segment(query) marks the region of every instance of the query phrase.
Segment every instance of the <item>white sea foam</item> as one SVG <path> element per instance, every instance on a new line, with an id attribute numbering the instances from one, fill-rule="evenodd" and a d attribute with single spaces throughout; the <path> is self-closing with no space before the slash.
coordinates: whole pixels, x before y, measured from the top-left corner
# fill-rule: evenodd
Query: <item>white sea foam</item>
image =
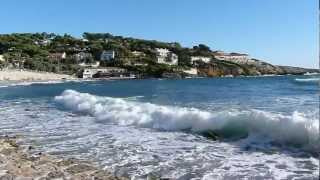
<path id="1" fill-rule="evenodd" d="M 257 110 L 242 110 L 244 111 L 234 110 L 211 112 L 203 111 L 198 109 L 166 106 L 162 106 L 149 103 L 134 102 L 118 98 L 104 97 L 95 96 L 87 93 L 82 93 L 72 90 L 66 90 L 59 96 L 55 97 L 56 102 L 60 103 L 73 111 L 80 113 L 88 114 L 95 117 L 100 122 L 105 122 L 123 125 L 132 125 L 140 127 L 151 128 L 168 131 L 173 131 L 188 130 L 197 133 L 205 132 L 211 130 L 223 136 L 234 137 L 243 135 L 244 131 L 249 135 L 257 135 L 267 137 L 278 143 L 290 144 L 313 151 L 317 151 L 319 139 L 319 123 L 316 117 L 307 117 L 307 115 L 301 112 L 295 112 L 290 116 Z"/>
<path id="2" fill-rule="evenodd" d="M 295 81 L 300 82 L 320 82 L 320 78 L 296 78 Z"/>
<path id="3" fill-rule="evenodd" d="M 320 74 L 317 72 L 312 73 L 308 72 L 304 74 L 305 76 L 318 75 Z"/>
<path id="4" fill-rule="evenodd" d="M 57 84 L 67 82 L 64 80 L 51 80 L 49 81 L 29 81 L 13 82 L 9 82 L 0 84 L 0 88 L 2 88 L 14 86 L 29 86 L 35 84 Z"/>
<path id="5" fill-rule="evenodd" d="M 5 82 L 0 84 L 0 88 L 3 88 L 15 86 L 28 86 L 36 84 L 57 84 L 69 82 L 94 82 L 99 80 L 88 80 L 76 79 L 72 79 L 70 80 L 57 80 L 41 81 L 23 81 L 9 82 Z"/>

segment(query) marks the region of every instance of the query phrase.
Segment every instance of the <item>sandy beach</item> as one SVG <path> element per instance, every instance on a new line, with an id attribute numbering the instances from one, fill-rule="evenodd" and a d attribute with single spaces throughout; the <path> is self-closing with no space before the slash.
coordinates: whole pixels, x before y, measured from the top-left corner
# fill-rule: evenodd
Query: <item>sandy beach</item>
<path id="1" fill-rule="evenodd" d="M 69 75 L 59 74 L 44 72 L 40 72 L 25 70 L 0 70 L 0 81 L 41 81 L 58 80 L 67 79 L 67 80 L 71 79 L 75 79 L 75 77 Z"/>

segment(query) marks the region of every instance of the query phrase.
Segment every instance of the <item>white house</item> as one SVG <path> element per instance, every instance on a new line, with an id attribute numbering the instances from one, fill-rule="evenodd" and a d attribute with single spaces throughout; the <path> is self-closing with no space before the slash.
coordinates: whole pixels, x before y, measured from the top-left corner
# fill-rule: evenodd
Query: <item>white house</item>
<path id="1" fill-rule="evenodd" d="M 211 60 L 211 58 L 210 57 L 198 56 L 191 56 L 191 64 L 196 64 L 197 61 L 201 61 L 205 63 L 209 63 Z"/>
<path id="2" fill-rule="evenodd" d="M 92 68 L 84 69 L 83 73 L 82 76 L 83 74 L 83 79 L 86 79 L 93 78 L 93 76 L 99 72 L 100 73 L 123 73 L 127 72 L 127 70 L 122 68 L 112 67 L 107 67 L 105 68 Z"/>
<path id="3" fill-rule="evenodd" d="M 93 57 L 91 53 L 85 52 L 80 52 L 76 54 L 72 57 L 78 62 L 89 61 L 93 60 Z"/>
<path id="4" fill-rule="evenodd" d="M 178 63 L 178 56 L 167 49 L 163 48 L 156 48 L 157 56 L 157 63 L 171 65 L 177 65 Z"/>
<path id="5" fill-rule="evenodd" d="M 115 51 L 111 50 L 105 50 L 101 53 L 100 60 L 103 61 L 111 61 L 115 59 Z"/>
<path id="6" fill-rule="evenodd" d="M 46 46 L 50 44 L 51 42 L 51 40 L 49 39 L 42 39 L 44 40 L 40 40 L 33 42 L 37 45 Z"/>
<path id="7" fill-rule="evenodd" d="M 213 53 L 215 58 L 219 60 L 232 61 L 234 62 L 239 61 L 245 61 L 251 58 L 249 56 L 248 54 L 234 53 L 225 53 L 221 51 L 216 51 Z"/>

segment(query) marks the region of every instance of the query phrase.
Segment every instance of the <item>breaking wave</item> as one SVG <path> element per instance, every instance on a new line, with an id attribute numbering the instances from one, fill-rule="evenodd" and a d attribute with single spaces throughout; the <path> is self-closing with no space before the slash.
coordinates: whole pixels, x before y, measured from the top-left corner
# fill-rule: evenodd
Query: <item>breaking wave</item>
<path id="1" fill-rule="evenodd" d="M 187 108 L 167 106 L 162 106 L 149 103 L 135 102 L 117 98 L 95 96 L 87 93 L 82 93 L 72 90 L 66 90 L 59 96 L 55 96 L 55 101 L 62 104 L 67 108 L 75 112 L 87 114 L 95 117 L 100 122 L 106 122 L 121 125 L 130 125 L 147 128 L 152 128 L 167 131 L 187 131 L 195 133 L 200 133 L 213 132 L 219 136 L 225 138 L 245 137 L 253 135 L 254 136 L 258 135 L 270 139 L 274 142 L 293 146 L 314 152 L 318 152 L 319 138 L 319 123 L 315 115 L 311 118 L 305 114 L 296 111 L 290 116 L 279 114 L 258 110 L 233 110 L 213 112 L 208 112 L 193 108 Z"/>

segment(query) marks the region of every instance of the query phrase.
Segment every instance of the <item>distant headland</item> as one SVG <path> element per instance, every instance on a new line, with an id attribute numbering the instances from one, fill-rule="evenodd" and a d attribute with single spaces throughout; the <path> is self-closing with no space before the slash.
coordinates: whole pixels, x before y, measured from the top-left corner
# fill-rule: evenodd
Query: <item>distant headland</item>
<path id="1" fill-rule="evenodd" d="M 258 60 L 245 53 L 233 52 L 228 53 L 220 50 L 211 50 L 207 45 L 203 44 L 196 45 L 191 48 L 183 47 L 177 42 L 162 42 L 154 40 L 147 40 L 128 37 L 117 36 L 107 33 L 83 33 L 82 38 L 76 38 L 69 35 L 59 35 L 51 33 L 14 33 L 0 35 L 0 68 L 3 72 L 11 69 L 66 74 L 86 79 L 97 78 L 131 79 L 132 78 L 148 78 L 152 77 L 159 78 L 209 77 L 222 77 L 272 75 L 283 75 L 290 74 L 299 75 L 307 73 L 319 73 L 319 69 L 309 69 L 294 67 L 273 65 L 261 60 Z M 8 78 L 3 76 L 2 80 Z"/>

